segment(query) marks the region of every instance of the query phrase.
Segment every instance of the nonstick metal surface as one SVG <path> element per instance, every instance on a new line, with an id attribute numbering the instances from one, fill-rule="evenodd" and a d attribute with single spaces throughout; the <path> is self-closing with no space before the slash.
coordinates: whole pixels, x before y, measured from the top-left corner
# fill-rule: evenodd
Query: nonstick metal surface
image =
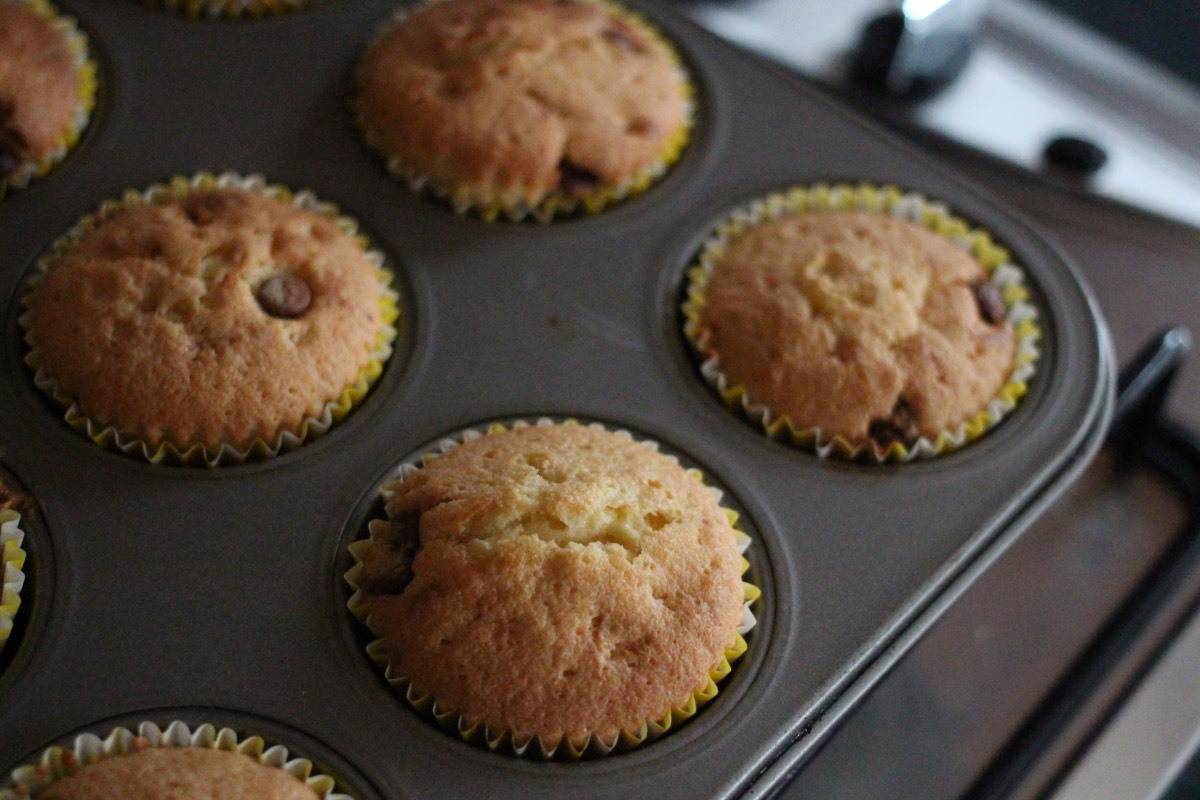
<path id="1" fill-rule="evenodd" d="M 663 799 L 738 795 L 784 749 L 866 688 L 933 600 L 1026 509 L 1061 491 L 1099 442 L 1111 407 L 1111 360 L 1102 322 L 1078 276 L 1030 227 L 953 173 L 820 95 L 697 29 L 660 3 L 636 3 L 677 42 L 699 88 L 695 138 L 677 166 L 646 194 L 595 217 L 541 224 L 483 223 L 394 181 L 357 135 L 349 108 L 352 65 L 393 0 L 331 0 L 286 17 L 249 22 L 192 20 L 117 0 L 71 0 L 60 5 L 87 31 L 100 65 L 101 101 L 84 141 L 53 174 L 0 203 L 0 328 L 7 339 L 0 361 L 0 446 L 42 509 L 29 544 L 35 576 L 27 624 L 0 679 L 0 767 L 17 763 L 48 743 L 111 718 L 169 720 L 175 708 L 187 722 L 235 720 L 248 731 L 267 719 L 299 756 L 310 741 L 363 797 L 599 797 L 645 793 Z M 704 468 L 749 520 L 753 580 L 764 588 L 750 650 L 708 708 L 674 734 L 628 753 L 574 764 L 533 762 L 475 750 L 416 716 L 367 659 L 344 604 L 344 549 L 381 478 L 405 456 L 444 435 L 490 419 L 541 414 L 596 419 L 658 441 Z M 405 310 L 395 357 L 363 406 L 321 439 L 264 463 L 211 470 L 154 466 L 102 449 L 67 427 L 24 368 L 17 318 L 24 279 L 45 247 L 104 200 L 173 176 L 203 170 L 257 173 L 296 189 L 308 187 L 358 220 L 397 271 Z M 769 440 L 721 405 L 700 378 L 679 330 L 682 273 L 713 223 L 738 204 L 791 184 L 839 180 L 893 183 L 938 199 L 995 234 L 1026 270 L 1045 332 L 1038 372 L 1020 408 L 978 443 L 932 461 L 887 467 L 836 463 Z"/>

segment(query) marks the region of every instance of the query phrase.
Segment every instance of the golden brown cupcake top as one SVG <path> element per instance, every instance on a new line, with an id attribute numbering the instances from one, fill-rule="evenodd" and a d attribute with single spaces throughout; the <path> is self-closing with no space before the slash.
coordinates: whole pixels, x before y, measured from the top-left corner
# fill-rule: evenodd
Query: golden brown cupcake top
<path id="1" fill-rule="evenodd" d="M 750 399 L 803 427 L 820 427 L 826 435 L 840 434 L 854 444 L 872 439 L 882 448 L 897 440 L 911 445 L 920 435 L 933 439 L 980 412 L 999 393 L 1013 367 L 1015 342 L 1002 300 L 980 263 L 950 240 L 912 223 L 870 211 L 793 213 L 755 226 L 736 237 L 715 261 L 700 319 L 704 347 L 719 355 L 720 367 L 733 383 L 745 386 Z"/>
<path id="2" fill-rule="evenodd" d="M 201 190 L 164 203 L 121 208 L 103 217 L 59 258 L 34 292 L 28 326 L 40 365 L 90 418 L 155 445 L 168 440 L 180 447 L 199 442 L 214 450 L 224 443 L 245 448 L 258 436 L 270 442 L 280 430 L 296 428 L 303 419 L 315 417 L 361 374 L 377 349 L 384 326 L 379 271 L 350 234 L 319 214 L 250 190 Z"/>
<path id="3" fill-rule="evenodd" d="M 358 109 L 375 145 L 444 192 L 454 196 L 517 198 L 533 206 L 552 193 L 575 196 L 620 183 L 659 163 L 668 140 L 686 123 L 687 105 L 680 71 L 667 47 L 601 3 L 545 0 L 442 0 L 414 12 L 370 47 L 361 66 Z"/>
<path id="4" fill-rule="evenodd" d="M 280 769 L 262 764 L 248 756 L 236 752 L 194 747 L 148 747 L 125 755 L 112 756 L 84 766 L 57 780 L 35 795 L 35 800 L 187 800 L 316 800 L 317 794 L 303 782 Z"/>
<path id="5" fill-rule="evenodd" d="M 670 458 L 623 435 L 590 427 L 558 425 L 515 429 L 466 442 L 409 476 L 388 502 L 393 541 L 375 543 L 366 554 L 361 584 L 369 610 L 368 625 L 386 643 L 393 671 L 468 720 L 554 744 L 563 736 L 611 736 L 621 729 L 632 730 L 687 701 L 734 642 L 742 609 L 741 561 L 733 529 L 710 489 Z"/>
<path id="6" fill-rule="evenodd" d="M 13 172 L 24 163 L 41 161 L 53 151 L 60 137 L 70 126 L 79 103 L 80 76 L 67 40 L 51 21 L 36 13 L 25 3 L 14 0 L 0 0 L 0 178 Z"/>

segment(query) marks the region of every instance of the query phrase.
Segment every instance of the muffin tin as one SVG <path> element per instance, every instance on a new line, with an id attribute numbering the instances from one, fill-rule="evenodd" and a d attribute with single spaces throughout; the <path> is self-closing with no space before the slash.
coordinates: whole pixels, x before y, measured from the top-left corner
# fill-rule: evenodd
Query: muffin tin
<path id="1" fill-rule="evenodd" d="M 90 131 L 53 175 L 0 204 L 0 312 L 5 344 L 0 365 L 0 439 L 6 462 L 40 503 L 27 537 L 32 585 L 0 679 L 0 769 L 80 731 L 111 728 L 109 718 L 217 722 L 253 732 L 269 719 L 289 749 L 324 762 L 360 797 L 510 796 L 583 798 L 642 793 L 664 798 L 767 793 L 773 784 L 755 779 L 782 755 L 796 766 L 953 595 L 955 580 L 1005 532 L 1064 489 L 1097 447 L 1112 409 L 1112 360 L 1103 323 L 1078 275 L 1045 240 L 977 188 L 811 89 L 691 26 L 663 3 L 633 3 L 676 41 L 699 87 L 695 139 L 669 174 L 642 196 L 595 216 L 541 224 L 488 223 L 463 215 L 391 178 L 354 128 L 348 101 L 353 63 L 393 0 L 330 0 L 289 16 L 255 21 L 193 20 L 114 0 L 70 0 L 61 6 L 80 20 L 100 62 L 100 101 Z M 447 434 L 490 419 L 544 415 L 596 419 L 660 442 L 709 473 L 746 520 L 754 580 L 763 588 L 750 648 L 713 702 L 678 731 L 632 752 L 578 763 L 536 763 L 474 749 L 422 720 L 388 687 L 363 651 L 345 604 L 345 543 L 356 536 L 379 482 L 401 459 Z M 23 283 L 43 249 L 103 200 L 169 177 L 206 169 L 258 173 L 292 188 L 309 188 L 359 221 L 395 269 L 405 311 L 393 360 L 365 403 L 324 437 L 266 462 L 208 470 L 153 465 L 97 447 L 67 426 L 30 380 L 17 325 Z M 711 228 L 729 209 L 774 189 L 825 180 L 893 183 L 937 199 L 994 234 L 1025 267 L 1044 330 L 1042 359 L 1027 398 L 996 430 L 959 452 L 924 462 L 882 467 L 831 462 L 768 439 L 726 409 L 701 379 L 680 332 L 679 303 L 684 271 Z"/>

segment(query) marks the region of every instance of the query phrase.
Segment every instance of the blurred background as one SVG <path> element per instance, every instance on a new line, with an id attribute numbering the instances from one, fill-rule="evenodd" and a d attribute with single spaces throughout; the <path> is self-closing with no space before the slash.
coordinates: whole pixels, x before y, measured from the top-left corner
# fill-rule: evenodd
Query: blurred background
<path id="1" fill-rule="evenodd" d="M 1192 0 L 1157 0 L 1143 4 L 1124 0 L 919 0 L 891 3 L 874 0 L 712 0 L 682 3 L 686 13 L 711 30 L 795 68 L 900 124 L 919 125 L 1070 183 L 1195 224 L 1200 223 L 1200 7 Z M 1048 159 L 1046 149 L 1058 137 L 1083 140 L 1052 148 Z"/>

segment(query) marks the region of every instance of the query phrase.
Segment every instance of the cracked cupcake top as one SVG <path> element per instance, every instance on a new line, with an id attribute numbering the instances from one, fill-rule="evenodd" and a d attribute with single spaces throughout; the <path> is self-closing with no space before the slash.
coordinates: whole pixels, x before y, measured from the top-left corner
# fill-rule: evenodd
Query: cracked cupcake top
<path id="1" fill-rule="evenodd" d="M 407 171 L 425 178 L 446 195 L 483 202 L 496 197 L 533 206 L 552 193 L 580 197 L 605 186 L 615 186 L 660 163 L 668 143 L 688 121 L 682 74 L 668 48 L 618 12 L 600 3 L 546 0 L 441 0 L 415 11 L 370 47 L 361 65 L 358 109 L 372 142 Z"/>
<path id="2" fill-rule="evenodd" d="M 13 0 L 0 0 L 0 181 L 26 163 L 38 163 L 51 154 L 63 133 L 69 129 L 78 107 L 81 77 L 67 39 L 51 20 L 37 13 L 26 3 Z"/>
<path id="3" fill-rule="evenodd" d="M 393 671 L 474 723 L 545 739 L 632 730 L 690 699 L 735 639 L 742 608 L 741 560 L 733 528 L 712 492 L 694 475 L 648 445 L 621 434 L 585 426 L 557 425 L 514 429 L 465 442 L 407 477 L 387 503 L 393 538 L 366 551 L 360 584 L 368 609 L 368 625 L 387 645 Z"/>
<path id="4" fill-rule="evenodd" d="M 34 800 L 208 800 L 315 800 L 319 796 L 302 781 L 280 769 L 266 765 L 238 752 L 196 747 L 147 747 L 127 754 L 112 756 L 84 766 L 57 780 L 34 795 Z"/>
<path id="5" fill-rule="evenodd" d="M 1013 368 L 1015 340 L 999 290 L 987 281 L 986 270 L 968 253 L 949 240 L 918 225 L 876 212 L 831 212 L 794 213 L 752 227 L 736 237 L 715 261 L 700 318 L 701 335 L 733 383 L 745 386 L 750 398 L 803 427 L 820 427 L 828 435 L 839 434 L 854 444 L 870 439 L 883 448 L 898 440 L 910 446 L 920 435 L 933 439 L 982 410 L 999 392 Z"/>
<path id="6" fill-rule="evenodd" d="M 380 273 L 355 238 L 322 215 L 250 190 L 196 190 L 179 199 L 122 208 L 103 215 L 58 258 L 33 293 L 27 327 L 42 367 L 90 418 L 156 445 L 160 443 L 248 446 L 258 436 L 269 441 L 279 432 L 316 416 L 358 378 L 376 352 L 384 326 Z"/>

